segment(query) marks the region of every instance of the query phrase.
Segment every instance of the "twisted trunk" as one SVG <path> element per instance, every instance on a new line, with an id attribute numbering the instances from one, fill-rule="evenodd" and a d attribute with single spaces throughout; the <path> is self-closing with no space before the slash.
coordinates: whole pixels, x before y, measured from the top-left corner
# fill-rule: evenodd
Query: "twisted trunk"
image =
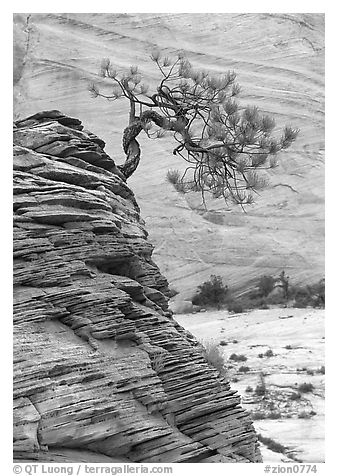
<path id="1" fill-rule="evenodd" d="M 187 130 L 185 128 L 188 123 L 188 119 L 182 115 L 176 119 L 169 119 L 160 115 L 160 114 L 153 110 L 147 110 L 140 114 L 140 117 L 135 117 L 133 122 L 129 126 L 125 128 L 123 135 L 123 148 L 127 157 L 125 163 L 119 166 L 118 167 L 125 177 L 127 179 L 133 174 L 138 167 L 141 155 L 141 151 L 140 146 L 136 138 L 150 120 L 155 123 L 155 124 L 163 129 L 181 133 L 184 143 L 192 141 L 191 140 Z"/>

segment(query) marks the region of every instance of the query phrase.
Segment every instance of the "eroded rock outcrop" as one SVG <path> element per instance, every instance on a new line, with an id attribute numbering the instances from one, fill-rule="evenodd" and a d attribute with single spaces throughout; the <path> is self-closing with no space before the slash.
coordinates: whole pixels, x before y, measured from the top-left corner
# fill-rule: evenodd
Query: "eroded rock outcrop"
<path id="1" fill-rule="evenodd" d="M 167 305 L 167 282 L 151 258 L 152 251 L 134 195 L 122 178 L 114 162 L 104 151 L 104 142 L 84 129 L 80 121 L 63 115 L 57 111 L 47 111 L 17 122 L 14 129 L 14 444 L 15 459 L 48 461 L 97 461 L 172 462 L 253 462 L 260 460 L 257 438 L 248 414 L 240 407 L 240 397 L 205 359 L 197 340 L 174 321 Z"/>

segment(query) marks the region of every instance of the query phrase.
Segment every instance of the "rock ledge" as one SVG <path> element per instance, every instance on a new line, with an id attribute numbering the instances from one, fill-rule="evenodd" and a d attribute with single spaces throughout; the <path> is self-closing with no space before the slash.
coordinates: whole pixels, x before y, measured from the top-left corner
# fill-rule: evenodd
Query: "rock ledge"
<path id="1" fill-rule="evenodd" d="M 66 116 L 57 111 L 45 111 L 15 123 L 14 130 L 14 455 L 16 459 L 47 461 L 138 462 L 260 462 L 257 438 L 248 414 L 240 406 L 240 397 L 205 359 L 197 341 L 171 318 L 167 303 L 168 285 L 151 258 L 152 251 L 134 195 L 122 178 L 114 162 L 104 151 L 104 141 L 82 128 L 81 121 Z"/>

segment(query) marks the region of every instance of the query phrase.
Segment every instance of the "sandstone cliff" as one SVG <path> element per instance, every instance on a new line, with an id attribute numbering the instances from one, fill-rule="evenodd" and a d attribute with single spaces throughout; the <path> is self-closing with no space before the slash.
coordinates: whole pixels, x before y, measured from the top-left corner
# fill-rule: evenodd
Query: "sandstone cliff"
<path id="1" fill-rule="evenodd" d="M 16 122 L 14 130 L 14 458 L 27 460 L 56 461 L 212 462 L 255 462 L 260 460 L 257 438 L 248 414 L 240 406 L 240 397 L 205 359 L 197 341 L 172 318 L 167 306 L 168 284 L 151 258 L 153 247 L 149 242 L 133 193 L 119 175 L 113 160 L 104 152 L 104 142 L 83 128 L 80 121 L 53 110 Z"/>
<path id="2" fill-rule="evenodd" d="M 35 13 L 15 15 L 15 106 L 16 120 L 43 109 L 60 109 L 69 115 L 82 118 L 87 127 L 107 141 L 107 151 L 120 163 L 125 159 L 121 144 L 121 132 L 128 122 L 129 102 L 93 100 L 88 92 L 88 84 L 94 81 L 110 94 L 112 84 L 98 75 L 101 59 L 108 56 L 119 71 L 124 71 L 131 65 L 139 65 L 142 74 L 153 91 L 161 77 L 149 56 L 155 45 L 171 58 L 183 49 L 194 67 L 220 74 L 229 69 L 235 71 L 242 90 L 239 99 L 242 105 L 252 104 L 275 118 L 278 127 L 289 124 L 302 130 L 295 144 L 280 156 L 280 166 L 270 175 L 271 187 L 260 194 L 256 204 L 243 213 L 241 208 L 224 209 L 223 202 L 210 204 L 210 212 L 200 215 L 201 201 L 199 195 L 179 196 L 166 180 L 167 169 L 184 170 L 185 162 L 178 156 L 171 155 L 174 144 L 171 137 L 153 141 L 141 136 L 142 158 L 137 172 L 129 181 L 137 198 L 153 244 L 156 261 L 172 286 L 180 292 L 177 298 L 190 299 L 198 286 L 213 274 L 221 275 L 232 290 L 247 290 L 264 274 L 277 276 L 284 268 L 294 284 L 312 284 L 324 276 L 324 14 L 248 13 L 227 14 L 221 13 L 130 13 L 126 14 L 78 13 Z"/>

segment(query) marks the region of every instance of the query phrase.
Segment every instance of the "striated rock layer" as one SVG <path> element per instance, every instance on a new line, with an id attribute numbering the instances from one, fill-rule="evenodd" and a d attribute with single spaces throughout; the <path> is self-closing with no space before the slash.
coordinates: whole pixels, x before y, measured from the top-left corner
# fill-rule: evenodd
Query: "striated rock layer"
<path id="1" fill-rule="evenodd" d="M 205 360 L 199 343 L 173 319 L 167 305 L 168 284 L 151 258 L 153 248 L 150 244 L 133 194 L 121 177 L 113 161 L 104 151 L 104 142 L 83 128 L 80 121 L 53 110 L 16 122 L 14 130 L 14 431 L 14 454 L 17 459 L 48 461 L 219 462 L 260 462 L 257 438 L 248 414 L 239 406 L 240 398 L 223 376 Z"/>

